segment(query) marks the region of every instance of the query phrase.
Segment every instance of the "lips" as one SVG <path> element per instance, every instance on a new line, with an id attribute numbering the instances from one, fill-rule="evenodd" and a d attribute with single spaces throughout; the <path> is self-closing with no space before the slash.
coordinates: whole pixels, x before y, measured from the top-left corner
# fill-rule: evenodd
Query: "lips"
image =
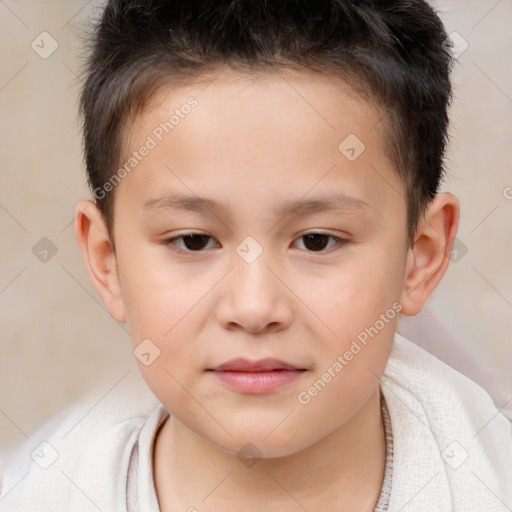
<path id="1" fill-rule="evenodd" d="M 261 394 L 270 393 L 276 391 L 285 385 L 289 385 L 308 371 L 304 368 L 300 368 L 280 360 L 268 358 L 252 361 L 241 358 L 231 360 L 207 371 L 219 382 L 233 391 L 244 394 Z"/>
<path id="2" fill-rule="evenodd" d="M 220 365 L 210 370 L 213 371 L 221 371 L 226 372 L 230 371 L 235 372 L 267 372 L 281 370 L 287 370 L 291 371 L 296 370 L 303 370 L 303 368 L 299 368 L 285 362 L 275 359 L 269 358 L 252 361 L 241 358 L 234 359 Z"/>

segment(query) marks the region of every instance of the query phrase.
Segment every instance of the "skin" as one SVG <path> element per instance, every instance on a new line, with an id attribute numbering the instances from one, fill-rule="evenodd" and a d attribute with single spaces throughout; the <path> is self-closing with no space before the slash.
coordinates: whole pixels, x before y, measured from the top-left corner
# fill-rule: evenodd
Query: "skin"
<path id="1" fill-rule="evenodd" d="M 384 472 L 385 444 L 378 389 L 390 352 L 398 314 L 305 406 L 297 400 L 350 346 L 352 340 L 398 302 L 407 316 L 418 313 L 444 274 L 458 222 L 459 204 L 452 194 L 438 194 L 430 204 L 411 244 L 406 241 L 406 202 L 404 189 L 385 151 L 379 111 L 338 81 L 297 70 L 248 76 L 225 68 L 218 78 L 164 90 L 131 127 L 130 151 L 140 147 L 155 127 L 194 95 L 199 104 L 115 188 L 114 226 L 115 252 L 100 212 L 90 200 L 77 204 L 75 230 L 92 282 L 113 318 L 129 325 L 134 349 L 148 337 L 160 350 L 160 356 L 147 366 L 137 362 L 145 381 L 171 414 L 156 436 L 154 452 L 155 487 L 162 511 L 193 510 L 297 511 L 301 510 L 372 511 L 377 500 Z M 296 380 L 267 394 L 247 394 L 230 390 L 206 370 L 238 356 L 254 360 L 271 356 L 307 370 Z M 275 205 L 285 200 L 309 199 L 336 191 L 368 203 L 363 209 L 348 203 L 336 211 L 324 211 L 303 215 L 274 211 Z M 168 207 L 144 207 L 145 202 L 173 192 L 209 198 L 227 204 L 229 211 L 183 211 Z M 352 163 L 337 148 L 349 134 L 355 134 L 367 147 Z M 254 238 L 264 252 L 250 264 L 238 255 L 237 248 L 248 235 Z M 208 235 L 199 251 L 188 251 L 183 239 L 166 240 L 192 231 Z M 261 457 L 249 468 L 236 455 L 247 442 L 256 446 Z M 325 237 L 318 252 L 302 236 L 307 232 L 325 233 L 346 241 Z"/>

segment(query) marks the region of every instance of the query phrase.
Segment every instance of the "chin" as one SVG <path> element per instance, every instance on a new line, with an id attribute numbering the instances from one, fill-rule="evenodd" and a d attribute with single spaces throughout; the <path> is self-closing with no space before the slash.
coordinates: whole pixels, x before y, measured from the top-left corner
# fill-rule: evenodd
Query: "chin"
<path id="1" fill-rule="evenodd" d="M 236 455 L 243 464 L 246 460 L 253 461 L 264 458 L 267 459 L 286 457 L 294 454 L 310 446 L 304 440 L 300 440 L 284 431 L 279 434 L 275 431 L 270 435 L 269 434 L 275 427 L 275 423 L 273 428 L 267 429 L 261 429 L 253 428 L 250 434 L 242 429 L 238 434 L 234 431 L 228 428 L 233 437 L 226 435 L 221 439 L 215 439 L 209 438 L 210 441 L 223 451 L 232 455 Z"/>
<path id="2" fill-rule="evenodd" d="M 220 448 L 227 453 L 234 455 L 240 460 L 240 462 L 248 467 L 250 467 L 260 460 L 282 458 L 295 454 L 300 450 L 295 444 L 291 445 L 290 444 L 277 446 L 267 442 L 263 442 L 251 441 L 247 439 L 240 439 L 238 444 L 233 443 L 233 446 L 220 446 Z"/>

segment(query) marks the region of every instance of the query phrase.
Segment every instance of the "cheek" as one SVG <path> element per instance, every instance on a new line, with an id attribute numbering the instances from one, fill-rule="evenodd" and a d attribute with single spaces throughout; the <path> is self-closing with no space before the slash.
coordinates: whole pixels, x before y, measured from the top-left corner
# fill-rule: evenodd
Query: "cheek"
<path id="1" fill-rule="evenodd" d="M 201 338 L 200 333 L 204 320 L 202 316 L 206 314 L 199 300 L 204 293 L 202 288 L 190 285 L 190 281 L 172 273 L 159 271 L 160 267 L 149 265 L 139 265 L 136 272 L 125 282 L 123 293 L 126 297 L 128 322 L 130 329 L 132 345 L 139 370 L 146 383 L 157 397 L 169 410 L 186 411 L 191 407 L 190 397 L 183 389 L 192 389 L 195 377 L 204 371 L 205 361 L 200 356 L 205 347 L 201 347 Z M 150 357 L 142 355 L 149 352 Z"/>
<path id="2" fill-rule="evenodd" d="M 202 372 L 206 363 L 200 356 L 205 350 L 205 336 L 201 336 L 208 314 L 207 292 L 214 286 L 210 278 L 199 278 L 197 270 L 192 273 L 192 266 L 187 270 L 169 264 L 164 251 L 160 249 L 156 256 L 151 249 L 143 255 L 141 250 L 133 251 L 123 258 L 120 264 L 122 291 L 126 309 L 132 344 L 140 371 L 146 381 L 162 402 L 158 390 L 163 388 L 168 396 L 181 396 L 181 389 L 178 382 L 188 387 L 190 376 L 197 372 Z M 156 354 L 155 360 L 146 366 L 147 360 L 137 358 L 137 352 L 147 353 L 146 346 L 152 356 Z"/>
<path id="3" fill-rule="evenodd" d="M 315 336 L 318 355 L 322 362 L 317 369 L 321 373 L 332 367 L 340 355 L 342 371 L 336 373 L 331 389 L 343 394 L 345 389 L 359 389 L 363 395 L 368 388 L 373 386 L 384 370 L 390 351 L 401 307 L 399 301 L 405 257 L 390 247 L 378 249 L 374 246 L 362 251 L 335 272 L 317 288 L 315 294 L 309 293 L 310 304 L 323 322 L 318 322 L 320 336 Z M 353 402 L 355 397 L 345 396 L 346 401 Z"/>
<path id="4" fill-rule="evenodd" d="M 198 297 L 193 284 L 186 278 L 186 274 L 177 266 L 170 265 L 166 258 L 166 254 L 162 247 L 140 244 L 135 245 L 128 239 L 123 244 L 118 261 L 122 294 L 131 333 L 135 344 L 139 338 L 165 339 L 171 335 L 175 325 L 191 310 Z"/>
<path id="5" fill-rule="evenodd" d="M 395 252 L 376 251 L 369 247 L 368 250 L 359 252 L 356 257 L 349 260 L 343 265 L 318 287 L 315 298 L 310 294 L 311 300 L 317 304 L 317 308 L 322 311 L 327 325 L 338 335 L 355 335 L 366 327 L 374 324 L 379 318 L 381 314 L 385 314 L 399 298 L 402 288 L 404 257 Z"/>

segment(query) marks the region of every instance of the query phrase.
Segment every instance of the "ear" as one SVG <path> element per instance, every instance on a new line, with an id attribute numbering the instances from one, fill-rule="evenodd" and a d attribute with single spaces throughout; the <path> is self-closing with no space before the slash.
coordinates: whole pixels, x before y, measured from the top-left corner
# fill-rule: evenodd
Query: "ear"
<path id="1" fill-rule="evenodd" d="M 121 293 L 116 257 L 113 246 L 110 240 L 103 214 L 93 202 L 84 200 L 77 204 L 75 210 L 75 234 L 84 258 L 89 277 L 93 285 L 109 313 L 120 323 L 126 323 L 126 315 Z"/>
<path id="2" fill-rule="evenodd" d="M 435 196 L 428 206 L 424 216 L 419 225 L 415 235 L 414 242 L 408 250 L 405 280 L 400 301 L 402 305 L 401 313 L 410 316 L 415 315 L 420 312 L 422 308 L 442 278 L 448 266 L 455 236 L 457 231 L 460 208 L 458 199 L 452 194 L 446 193 Z"/>

